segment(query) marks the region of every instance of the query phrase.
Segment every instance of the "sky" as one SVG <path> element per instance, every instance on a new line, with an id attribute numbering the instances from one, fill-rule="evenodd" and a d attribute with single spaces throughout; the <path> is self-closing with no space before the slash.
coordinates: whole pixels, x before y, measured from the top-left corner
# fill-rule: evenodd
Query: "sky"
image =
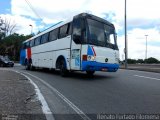
<path id="1" fill-rule="evenodd" d="M 0 17 L 10 19 L 17 24 L 17 33 L 26 35 L 31 33 L 31 24 L 33 27 L 33 32 L 36 33 L 45 29 L 50 26 L 59 22 L 60 21 L 64 21 L 69 18 L 73 16 L 82 12 L 85 12 L 93 14 L 97 16 L 105 19 L 113 23 L 115 26 L 118 37 L 117 36 L 118 47 L 119 45 L 120 59 L 123 60 L 124 58 L 124 49 L 125 45 L 124 32 L 124 0 L 0 0 Z M 127 29 L 128 51 L 128 58 L 135 59 L 145 59 L 146 41 L 146 35 L 148 35 L 147 40 L 147 57 L 154 57 L 160 60 L 160 9 L 159 4 L 160 6 L 160 0 L 127 0 Z M 35 14 L 28 5 L 26 1 L 30 1 L 29 2 L 40 17 Z"/>

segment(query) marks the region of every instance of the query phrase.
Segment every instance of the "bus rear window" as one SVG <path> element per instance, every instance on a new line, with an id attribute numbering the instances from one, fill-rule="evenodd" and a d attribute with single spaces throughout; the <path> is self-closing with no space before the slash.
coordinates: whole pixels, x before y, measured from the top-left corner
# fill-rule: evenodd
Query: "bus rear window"
<path id="1" fill-rule="evenodd" d="M 26 42 L 26 48 L 29 48 L 30 46 L 30 41 Z"/>

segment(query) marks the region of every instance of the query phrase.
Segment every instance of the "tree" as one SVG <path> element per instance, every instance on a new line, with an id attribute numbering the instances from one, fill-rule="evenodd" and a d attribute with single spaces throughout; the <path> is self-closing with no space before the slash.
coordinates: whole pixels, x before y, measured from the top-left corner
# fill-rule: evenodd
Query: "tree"
<path id="1" fill-rule="evenodd" d="M 3 31 L 3 21 L 0 16 L 0 40 L 3 39 L 5 35 Z"/>
<path id="2" fill-rule="evenodd" d="M 136 60 L 134 59 L 127 59 L 128 64 L 136 64 Z"/>
<path id="3" fill-rule="evenodd" d="M 127 59 L 128 64 L 132 64 L 141 63 L 146 63 L 151 64 L 156 63 L 154 64 L 160 63 L 160 61 L 158 59 L 151 57 L 149 58 L 144 60 L 142 59 L 134 60 L 136 59 Z M 125 60 L 121 62 L 122 64 L 126 61 Z"/>
<path id="4" fill-rule="evenodd" d="M 4 39 L 5 37 L 10 35 L 14 33 L 17 29 L 17 25 L 16 25 L 15 21 L 13 21 L 10 19 L 4 18 L 4 19 L 0 17 L 0 40 Z"/>
<path id="5" fill-rule="evenodd" d="M 0 40 L 4 39 L 5 35 L 3 32 L 2 33 L 0 29 Z"/>
<path id="6" fill-rule="evenodd" d="M 139 59 L 138 58 L 137 63 L 144 63 L 144 60 L 143 59 Z"/>
<path id="7" fill-rule="evenodd" d="M 8 36 L 3 39 L 3 41 L 0 41 L 0 55 L 3 55 L 7 53 L 11 58 L 12 59 L 18 61 L 19 59 L 21 45 L 23 41 L 33 36 L 29 35 L 25 35 L 27 36 L 21 35 L 15 33 L 13 34 Z"/>
<path id="8" fill-rule="evenodd" d="M 159 61 L 155 58 L 151 57 L 149 58 L 144 60 L 145 63 L 153 64 L 154 63 L 159 63 Z"/>

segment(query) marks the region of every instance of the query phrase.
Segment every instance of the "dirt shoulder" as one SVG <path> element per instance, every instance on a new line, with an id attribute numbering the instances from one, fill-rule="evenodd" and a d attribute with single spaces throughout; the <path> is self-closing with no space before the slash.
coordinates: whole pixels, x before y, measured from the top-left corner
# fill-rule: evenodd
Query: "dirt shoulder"
<path id="1" fill-rule="evenodd" d="M 29 80 L 20 74 L 12 71 L 6 70 L 4 68 L 0 68 L 0 108 L 0 119 L 11 119 L 16 118 L 13 120 L 45 120 L 46 118 L 42 111 L 40 102 L 37 98 L 36 91 L 35 93 L 34 87 L 29 81 Z"/>

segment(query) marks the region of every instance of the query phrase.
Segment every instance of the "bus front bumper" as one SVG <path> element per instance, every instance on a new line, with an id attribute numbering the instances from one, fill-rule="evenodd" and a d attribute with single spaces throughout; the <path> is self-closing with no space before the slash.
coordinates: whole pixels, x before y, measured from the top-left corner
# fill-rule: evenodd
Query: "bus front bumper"
<path id="1" fill-rule="evenodd" d="M 112 72 L 116 72 L 119 68 L 119 64 L 115 64 L 105 63 L 101 63 L 94 61 L 82 61 L 82 71 L 101 71 Z"/>

